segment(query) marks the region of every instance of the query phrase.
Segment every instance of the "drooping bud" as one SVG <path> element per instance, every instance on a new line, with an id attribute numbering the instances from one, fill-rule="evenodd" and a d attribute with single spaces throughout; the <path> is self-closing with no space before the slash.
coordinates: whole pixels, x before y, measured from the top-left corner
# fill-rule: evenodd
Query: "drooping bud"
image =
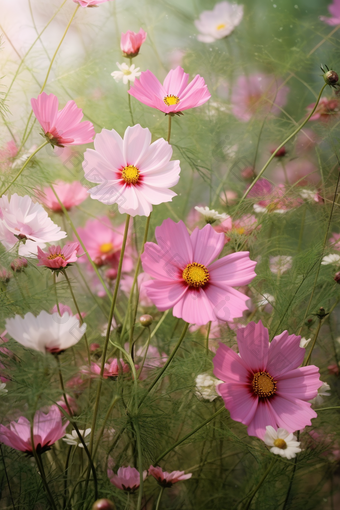
<path id="1" fill-rule="evenodd" d="M 13 276 L 11 272 L 9 272 L 6 268 L 0 267 L 0 280 L 1 282 L 8 283 L 12 277 Z"/>
<path id="2" fill-rule="evenodd" d="M 337 272 L 334 277 L 334 279 L 336 282 L 336 283 L 340 284 L 340 272 Z"/>
<path id="3" fill-rule="evenodd" d="M 153 321 L 153 317 L 152 316 L 148 314 L 145 314 L 141 316 L 139 320 L 140 324 L 144 327 L 147 327 L 151 325 Z"/>
<path id="4" fill-rule="evenodd" d="M 11 263 L 11 269 L 15 272 L 19 272 L 26 268 L 28 264 L 26 259 L 21 257 L 18 257 L 20 258 L 14 259 Z"/>
<path id="5" fill-rule="evenodd" d="M 116 507 L 112 501 L 107 499 L 100 499 L 95 502 L 92 507 L 92 510 L 115 510 Z"/>

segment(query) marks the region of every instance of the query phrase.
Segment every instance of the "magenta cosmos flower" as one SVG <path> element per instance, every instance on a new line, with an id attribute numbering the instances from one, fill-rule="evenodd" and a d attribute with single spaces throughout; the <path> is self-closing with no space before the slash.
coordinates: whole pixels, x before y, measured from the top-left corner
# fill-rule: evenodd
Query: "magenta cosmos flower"
<path id="1" fill-rule="evenodd" d="M 93 125 L 90 121 L 81 122 L 83 115 L 82 110 L 78 107 L 74 101 L 68 101 L 64 108 L 58 111 L 58 98 L 52 94 L 48 95 L 44 92 L 36 99 L 32 98 L 31 103 L 33 111 L 38 121 L 42 127 L 46 138 L 54 146 L 60 146 L 77 145 L 91 143 L 95 134 Z"/>
<path id="2" fill-rule="evenodd" d="M 39 261 L 38 266 L 45 266 L 52 269 L 61 269 L 66 267 L 70 264 L 77 261 L 77 255 L 80 250 L 80 244 L 77 242 L 69 242 L 63 247 L 57 245 L 49 247 L 47 252 L 45 252 L 38 247 L 38 252 L 37 256 Z"/>
<path id="3" fill-rule="evenodd" d="M 329 98 L 323 97 L 325 98 L 321 98 L 315 112 L 309 120 L 312 121 L 316 120 L 320 120 L 326 122 L 339 115 L 340 107 L 340 102 L 337 97 L 333 98 Z M 315 102 L 306 107 L 308 114 L 312 111 L 315 106 Z M 340 20 L 339 23 L 340 25 Z"/>
<path id="4" fill-rule="evenodd" d="M 54 188 L 59 198 L 66 210 L 69 210 L 85 201 L 88 196 L 88 190 L 80 182 L 76 181 L 71 183 L 67 183 L 62 181 L 57 181 L 54 186 Z M 62 209 L 56 197 L 51 188 L 47 187 L 40 192 L 37 192 L 40 202 L 49 209 L 55 212 L 61 213 Z"/>
<path id="5" fill-rule="evenodd" d="M 167 114 L 171 113 L 176 114 L 188 109 L 200 106 L 210 99 L 211 96 L 203 78 L 198 75 L 188 84 L 189 77 L 179 65 L 176 69 L 170 71 L 166 77 L 162 85 L 150 70 L 142 72 L 140 78 L 135 80 L 134 84 L 127 92 L 133 96 L 141 102 L 153 108 L 155 108 Z"/>
<path id="6" fill-rule="evenodd" d="M 126 213 L 132 216 L 140 215 L 149 216 L 152 210 L 152 206 L 171 201 L 176 194 L 169 189 L 178 183 L 180 171 L 180 165 L 178 160 L 170 161 L 172 154 L 172 148 L 166 140 L 160 138 L 151 144 L 151 132 L 138 124 L 126 129 L 123 140 L 115 130 L 110 131 L 105 129 L 94 140 L 95 150 L 90 149 L 86 150 L 83 166 L 86 179 L 99 185 L 89 190 L 91 198 L 96 199 L 105 204 L 118 204 L 119 213 Z"/>
<path id="7" fill-rule="evenodd" d="M 40 454 L 50 449 L 53 444 L 65 435 L 67 427 L 69 423 L 68 421 L 63 425 L 59 408 L 55 405 L 51 407 L 47 414 L 41 411 L 37 411 L 34 416 L 33 432 L 34 446 L 38 454 Z M 31 437 L 31 425 L 29 420 L 25 417 L 21 417 L 16 421 L 12 421 L 8 427 L 0 424 L 0 441 L 10 447 L 23 452 L 32 456 L 33 453 Z"/>
<path id="8" fill-rule="evenodd" d="M 240 76 L 232 90 L 231 103 L 232 101 L 232 112 L 235 117 L 244 122 L 248 121 L 257 113 L 266 114 L 271 113 L 277 115 L 280 113 L 280 108 L 286 104 L 286 99 L 289 89 L 288 87 L 282 86 L 282 80 L 277 79 L 273 76 L 258 73 L 248 76 Z"/>
<path id="9" fill-rule="evenodd" d="M 108 469 L 107 473 L 111 483 L 118 488 L 129 492 L 133 492 L 139 488 L 140 484 L 140 475 L 138 470 L 134 468 L 130 467 L 122 467 L 118 469 L 117 474 L 116 474 L 110 469 Z M 143 481 L 147 476 L 147 472 L 146 469 L 143 473 Z"/>
<path id="10" fill-rule="evenodd" d="M 148 296 L 161 312 L 173 307 L 173 315 L 191 324 L 203 325 L 218 319 L 229 321 L 240 316 L 247 309 L 246 302 L 249 298 L 232 287 L 249 284 L 256 275 L 254 268 L 257 263 L 249 259 L 249 252 L 239 252 L 228 255 L 212 263 L 221 252 L 224 245 L 224 234 L 215 232 L 209 223 L 202 230 L 196 228 L 190 236 L 183 222 L 176 223 L 168 218 L 154 231 L 158 244 L 147 242 L 145 246 L 142 261 L 144 271 L 155 279 L 144 283 Z"/>
<path id="11" fill-rule="evenodd" d="M 320 16 L 320 20 L 328 24 L 329 25 L 334 26 L 340 24 L 340 0 L 333 0 L 332 4 L 328 6 L 328 10 L 332 17 L 330 17 Z"/>
<path id="12" fill-rule="evenodd" d="M 185 471 L 174 471 L 170 473 L 162 470 L 161 467 L 154 467 L 151 465 L 148 471 L 151 476 L 153 476 L 162 487 L 167 488 L 171 487 L 175 483 L 189 479 L 192 477 L 192 473 L 185 474 Z"/>
<path id="13" fill-rule="evenodd" d="M 237 339 L 239 350 L 239 355 L 232 349 L 221 343 L 213 360 L 214 366 L 214 375 L 225 383 L 218 385 L 218 392 L 223 399 L 232 419 L 248 426 L 248 434 L 263 439 L 267 426 L 284 428 L 289 432 L 293 432 L 311 424 L 311 419 L 317 416 L 308 401 L 316 397 L 318 388 L 323 384 L 319 378 L 319 368 L 313 365 L 299 368 L 304 358 L 306 349 L 299 347 L 301 336 L 291 335 L 286 331 L 277 336 L 269 343 L 268 330 L 260 323 L 251 322 L 246 327 L 237 331 Z"/>
<path id="14" fill-rule="evenodd" d="M 122 33 L 121 38 L 121 42 L 120 46 L 123 53 L 126 57 L 132 58 L 138 55 L 141 46 L 146 39 L 147 33 L 141 28 L 137 34 L 131 31 L 127 31 L 126 33 Z"/>
<path id="15" fill-rule="evenodd" d="M 76 3 L 83 7 L 94 7 L 102 3 L 105 3 L 112 0 L 72 0 Z"/>
<path id="16" fill-rule="evenodd" d="M 104 366 L 103 379 L 112 378 L 116 378 L 120 374 L 129 372 L 130 368 L 128 364 L 124 363 L 124 360 L 120 360 L 116 359 L 110 359 Z M 97 363 L 91 362 L 91 373 L 96 376 L 100 376 L 101 368 Z"/>

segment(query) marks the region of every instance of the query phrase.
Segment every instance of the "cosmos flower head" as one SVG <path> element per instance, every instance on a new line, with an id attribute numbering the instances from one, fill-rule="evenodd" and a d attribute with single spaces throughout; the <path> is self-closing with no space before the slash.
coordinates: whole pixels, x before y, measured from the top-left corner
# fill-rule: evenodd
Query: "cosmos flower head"
<path id="1" fill-rule="evenodd" d="M 151 465 L 148 470 L 149 474 L 155 478 L 159 485 L 165 488 L 169 488 L 175 483 L 189 479 L 192 477 L 192 473 L 187 473 L 186 475 L 184 471 L 179 471 L 167 472 L 162 470 L 160 466 L 155 467 Z"/>
<path id="2" fill-rule="evenodd" d="M 61 202 L 67 211 L 68 211 L 84 202 L 88 196 L 88 191 L 78 180 L 71 183 L 67 183 L 59 180 L 54 184 L 54 188 Z M 62 213 L 62 209 L 52 189 L 53 188 L 45 187 L 42 191 L 37 192 L 38 199 L 43 205 L 52 211 L 58 213 Z"/>
<path id="3" fill-rule="evenodd" d="M 335 26 L 340 24 L 340 0 L 333 0 L 333 3 L 328 6 L 328 10 L 331 15 L 331 17 L 322 16 L 321 15 L 319 19 L 324 22 L 331 26 Z"/>
<path id="4" fill-rule="evenodd" d="M 59 270 L 67 267 L 72 263 L 78 260 L 77 254 L 78 256 L 80 249 L 80 244 L 77 242 L 71 242 L 62 247 L 58 245 L 49 246 L 47 252 L 45 252 L 38 247 L 38 252 L 37 256 L 39 261 L 38 266 L 44 266 L 51 269 Z"/>
<path id="5" fill-rule="evenodd" d="M 131 58 L 136 57 L 139 53 L 141 47 L 144 41 L 146 40 L 147 34 L 141 27 L 138 33 L 133 32 L 129 30 L 125 33 L 121 33 L 121 41 L 120 46 L 124 56 Z"/>
<path id="6" fill-rule="evenodd" d="M 136 69 L 135 64 L 130 65 L 130 66 L 125 63 L 119 64 L 117 61 L 116 64 L 119 69 L 119 71 L 112 71 L 111 75 L 117 83 L 118 82 L 122 81 L 125 85 L 129 82 L 134 82 L 136 78 L 140 76 L 141 74 L 140 69 L 138 66 Z"/>
<path id="7" fill-rule="evenodd" d="M 134 468 L 129 466 L 130 467 L 120 467 L 116 474 L 110 469 L 108 469 L 107 473 L 111 483 L 118 488 L 127 492 L 133 493 L 139 488 L 140 484 L 140 475 L 138 470 Z M 147 472 L 146 469 L 143 473 L 143 479 L 147 478 Z"/>
<path id="8" fill-rule="evenodd" d="M 270 451 L 274 454 L 289 459 L 295 458 L 297 453 L 301 452 L 300 444 L 301 443 L 297 441 L 297 437 L 283 428 L 278 428 L 277 430 L 271 426 L 267 426 L 265 434 L 263 439 L 266 445 L 270 447 Z"/>
<path id="9" fill-rule="evenodd" d="M 239 5 L 235 3 L 231 3 L 226 1 L 218 2 L 212 11 L 204 11 L 200 14 L 199 19 L 194 22 L 196 27 L 200 33 L 197 38 L 200 42 L 211 43 L 215 41 L 226 37 L 232 33 L 235 28 L 239 25 L 243 17 L 243 5 Z"/>

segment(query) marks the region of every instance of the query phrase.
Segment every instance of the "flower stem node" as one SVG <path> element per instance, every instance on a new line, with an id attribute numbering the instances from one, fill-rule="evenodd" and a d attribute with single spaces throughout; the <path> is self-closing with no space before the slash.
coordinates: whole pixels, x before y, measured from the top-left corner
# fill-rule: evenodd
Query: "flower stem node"
<path id="1" fill-rule="evenodd" d="M 327 84 L 332 87 L 335 88 L 340 85 L 338 82 L 339 81 L 339 77 L 337 73 L 333 70 L 330 70 L 326 64 L 323 68 L 322 64 L 320 67 L 324 74 L 323 73 L 323 78 L 326 83 Z M 324 69 L 326 68 L 327 70 Z"/>
<path id="2" fill-rule="evenodd" d="M 153 318 L 152 316 L 148 314 L 145 314 L 141 316 L 139 320 L 140 324 L 144 327 L 148 327 L 152 324 L 153 320 Z"/>
<path id="3" fill-rule="evenodd" d="M 326 310 L 322 307 L 320 307 L 318 312 L 315 314 L 320 320 L 325 318 L 325 317 L 330 314 L 324 311 Z"/>
<path id="4" fill-rule="evenodd" d="M 116 507 L 115 506 L 113 502 L 107 499 L 99 499 L 93 504 L 92 509 L 93 510 L 115 510 Z"/>

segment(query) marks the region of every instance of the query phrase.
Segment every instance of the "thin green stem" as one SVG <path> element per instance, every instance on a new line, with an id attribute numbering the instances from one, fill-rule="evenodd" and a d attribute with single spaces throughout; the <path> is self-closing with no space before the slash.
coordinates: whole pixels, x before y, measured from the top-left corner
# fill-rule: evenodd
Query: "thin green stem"
<path id="1" fill-rule="evenodd" d="M 182 333 L 174 349 L 169 357 L 167 361 L 158 375 L 150 386 L 147 391 L 142 398 L 140 402 L 138 407 L 141 407 L 144 401 L 147 396 L 158 382 L 161 378 L 168 367 L 172 361 L 180 346 L 187 332 L 189 325 L 190 324 L 186 323 Z"/>
<path id="2" fill-rule="evenodd" d="M 137 379 L 139 379 L 143 369 L 147 355 L 150 343 L 151 338 L 150 331 L 150 327 L 148 327 L 148 339 L 145 348 L 145 350 L 142 362 L 139 370 L 137 374 Z"/>
<path id="3" fill-rule="evenodd" d="M 209 338 L 211 327 L 211 322 L 210 320 L 208 324 L 207 331 L 205 341 L 205 347 L 206 353 L 208 356 L 209 352 Z"/>
<path id="4" fill-rule="evenodd" d="M 69 446 L 65 462 L 64 475 L 64 481 L 63 500 L 63 509 L 67 508 L 66 507 L 67 496 L 68 476 L 68 472 L 69 462 L 72 450 L 73 450 L 72 446 Z"/>
<path id="5" fill-rule="evenodd" d="M 332 410 L 340 410 L 340 406 L 336 406 L 332 407 L 322 408 L 315 409 L 315 411 L 319 411 Z"/>
<path id="6" fill-rule="evenodd" d="M 53 277 L 54 287 L 56 302 L 57 310 L 59 315 L 61 315 L 60 310 L 58 297 L 57 290 L 56 273 L 57 272 L 53 272 Z"/>
<path id="7" fill-rule="evenodd" d="M 122 267 L 129 229 L 130 215 L 127 215 L 126 220 L 123 240 L 121 250 L 115 286 L 108 320 L 108 324 L 104 346 L 102 355 L 101 368 L 93 414 L 93 418 L 92 422 L 90 442 L 90 452 L 94 451 L 93 450 L 93 445 L 94 435 L 98 411 L 101 393 L 102 383 L 104 370 L 105 366 L 106 358 L 110 335 L 112 322 L 113 317 L 118 293 L 122 269 Z"/>
<path id="8" fill-rule="evenodd" d="M 159 510 L 160 508 L 160 502 L 164 491 L 164 487 L 161 487 L 157 501 L 156 508 L 155 510 Z"/>
<path id="9" fill-rule="evenodd" d="M 314 348 L 320 331 L 323 321 L 319 316 L 319 321 L 317 329 L 313 339 L 313 342 L 310 349 L 307 357 L 305 361 L 302 366 L 306 366 L 308 365 Z"/>
<path id="10" fill-rule="evenodd" d="M 234 213 L 235 214 L 239 209 L 241 205 L 249 193 L 256 183 L 262 176 L 265 171 L 271 162 L 274 158 L 277 152 L 297 134 L 305 125 L 313 115 L 318 105 L 321 98 L 323 92 L 327 84 L 325 83 L 321 89 L 314 107 L 311 112 L 305 120 L 294 130 L 292 134 L 287 137 L 277 148 L 272 154 L 264 166 L 250 185 L 245 192 L 240 201 Z"/>
<path id="11" fill-rule="evenodd" d="M 98 449 L 100 443 L 101 437 L 103 433 L 108 419 L 110 415 L 112 410 L 114 407 L 116 403 L 120 398 L 119 396 L 116 396 L 113 400 L 107 412 L 105 417 L 101 428 L 99 431 L 98 436 L 96 442 L 94 446 L 93 454 L 93 458 L 95 458 L 96 453 Z"/>
<path id="12" fill-rule="evenodd" d="M 131 96 L 128 92 L 128 106 L 131 118 L 132 124 L 133 126 L 135 123 L 132 110 L 131 101 Z M 130 84 L 128 84 L 128 91 L 130 87 Z"/>
<path id="13" fill-rule="evenodd" d="M 41 457 L 37 452 L 35 447 L 34 438 L 34 429 L 33 431 L 34 423 L 34 415 L 31 423 L 30 432 L 31 440 L 32 452 L 36 462 L 40 475 L 41 478 L 50 503 L 51 507 L 53 510 L 57 510 L 54 500 L 47 482 L 43 466 L 41 461 Z"/>
<path id="14" fill-rule="evenodd" d="M 14 500 L 9 479 L 7 470 L 5 460 L 4 454 L 2 449 L 2 445 L 0 443 L 0 450 L 1 456 L 3 463 L 6 480 L 9 491 L 12 504 L 13 510 L 16 510 L 15 503 L 14 505 Z"/>
<path id="15" fill-rule="evenodd" d="M 223 406 L 211 416 L 209 418 L 199 425 L 193 430 L 187 434 L 164 452 L 156 459 L 155 465 L 156 465 L 169 453 L 197 432 L 206 425 L 212 421 L 225 410 L 225 407 Z"/>
<path id="16" fill-rule="evenodd" d="M 141 510 L 142 501 L 143 493 L 143 484 L 144 480 L 143 475 L 143 461 L 142 454 L 141 441 L 139 425 L 137 421 L 134 421 L 134 428 L 136 432 L 136 439 L 138 451 L 138 466 L 140 477 L 140 484 L 139 488 L 137 506 L 137 510 Z"/>
<path id="17" fill-rule="evenodd" d="M 168 130 L 167 139 L 168 143 L 170 143 L 171 133 L 172 116 L 170 113 L 168 116 Z"/>
<path id="18" fill-rule="evenodd" d="M 31 154 L 15 177 L 5 189 L 1 194 L 1 196 L 6 193 L 9 189 L 16 181 L 20 176 L 28 164 L 37 153 L 50 142 L 48 141 L 46 141 L 41 145 Z"/>
<path id="19" fill-rule="evenodd" d="M 265 480 L 268 475 L 272 469 L 276 461 L 276 460 L 274 457 L 271 463 L 263 475 L 260 481 L 253 491 L 252 490 L 251 496 L 244 510 L 248 510 L 249 509 L 254 498 L 257 493 L 261 487 Z"/>

